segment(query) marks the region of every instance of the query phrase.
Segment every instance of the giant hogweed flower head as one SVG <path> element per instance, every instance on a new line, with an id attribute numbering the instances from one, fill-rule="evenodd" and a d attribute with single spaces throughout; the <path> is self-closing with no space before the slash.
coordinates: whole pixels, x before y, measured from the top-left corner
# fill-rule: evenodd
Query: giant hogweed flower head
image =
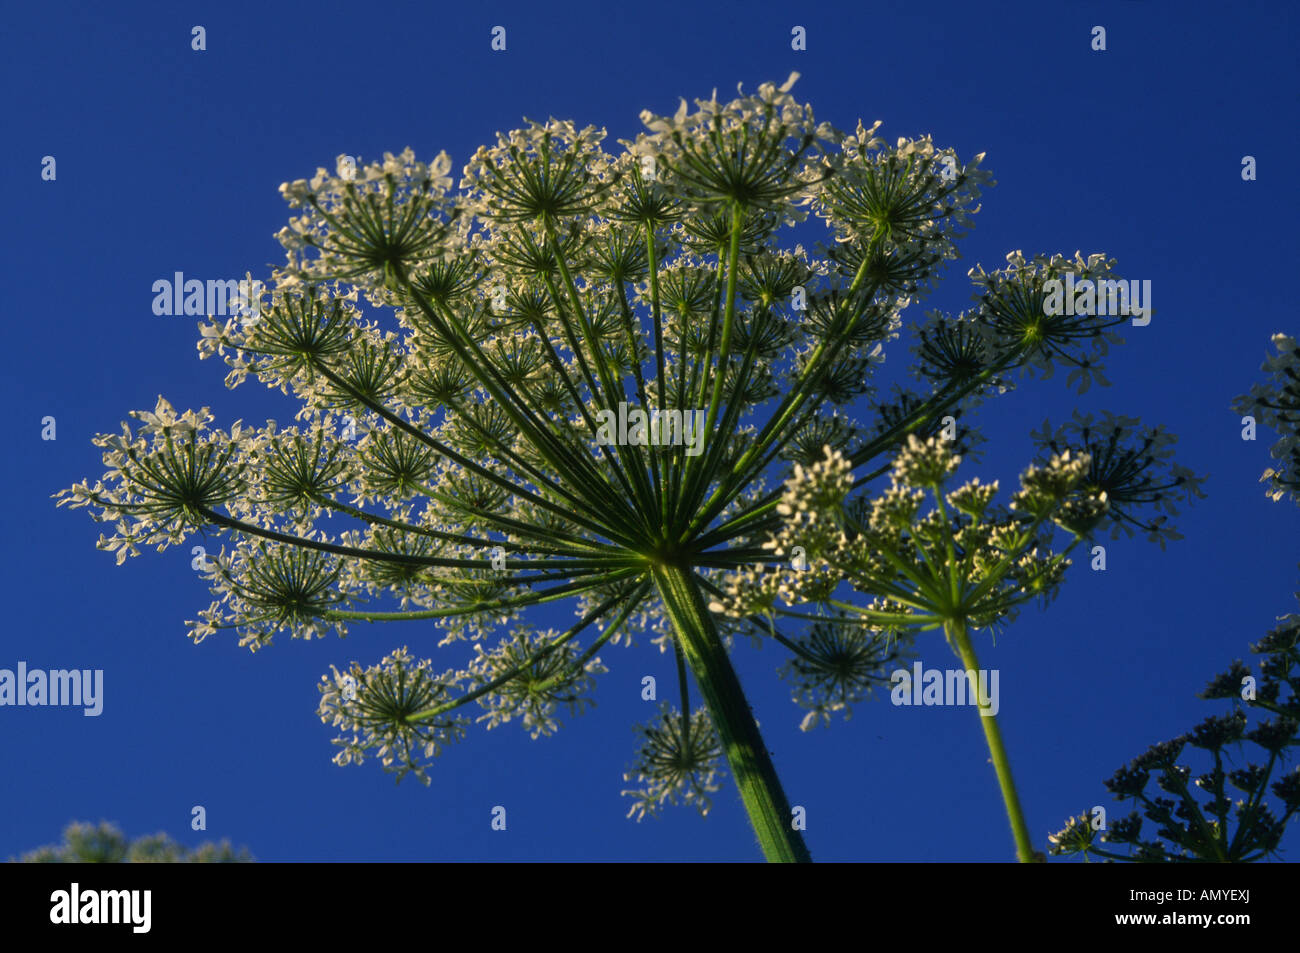
<path id="1" fill-rule="evenodd" d="M 468 673 L 451 671 L 435 676 L 429 660 L 415 661 L 405 647 L 386 656 L 378 665 L 364 668 L 355 662 L 345 674 L 332 666 L 332 676 L 322 676 L 318 712 L 322 721 L 342 730 L 333 743 L 342 749 L 333 760 L 339 765 L 360 764 L 369 756 L 378 758 L 386 770 L 395 773 L 399 782 L 408 772 L 428 786 L 427 762 L 447 746 L 463 738 L 468 718 L 453 712 L 431 716 L 427 713 L 454 698 L 454 690 Z"/>
<path id="2" fill-rule="evenodd" d="M 340 167 L 338 175 L 332 176 L 322 167 L 312 179 L 281 184 L 280 190 L 290 207 L 302 210 L 277 236 L 289 253 L 290 272 L 297 281 L 348 280 L 370 285 L 392 284 L 398 271 L 431 256 L 451 227 L 451 208 L 445 197 L 451 184 L 449 157 L 443 152 L 430 164 L 419 162 L 409 148 L 398 155 L 386 153 L 383 160 L 354 171 Z"/>
<path id="3" fill-rule="evenodd" d="M 975 212 L 982 185 L 992 184 L 992 177 L 979 167 L 984 157 L 982 153 L 963 166 L 952 149 L 938 150 L 929 136 L 913 140 L 900 137 L 891 149 L 875 134 L 881 123 L 866 128 L 860 121 L 855 134 L 841 138 L 840 152 L 827 159 L 833 174 L 813 203 L 816 212 L 835 228 L 835 240 L 841 246 L 832 257 L 847 268 L 855 270 L 866 262 L 868 273 L 905 293 L 911 293 L 941 261 L 957 257 L 955 240 L 963 237 Z M 906 277 L 912 271 L 916 280 L 909 285 Z"/>
<path id="4" fill-rule="evenodd" d="M 792 684 L 794 701 L 808 711 L 800 726 L 805 732 L 818 724 L 829 724 L 834 713 L 843 712 L 846 719 L 852 717 L 852 705 L 867 701 L 880 686 L 889 684 L 891 671 L 912 656 L 908 643 L 892 632 L 871 631 L 854 620 L 832 617 L 812 623 L 807 635 L 795 640 L 792 658 L 781 668 L 781 675 Z"/>
<path id="5" fill-rule="evenodd" d="M 588 698 L 595 686 L 593 675 L 608 672 L 598 658 L 581 659 L 581 653 L 570 643 L 547 653 L 538 650 L 557 640 L 561 634 L 553 630 L 533 634 L 522 626 L 515 631 L 513 638 L 505 640 L 491 653 L 476 645 L 477 657 L 470 663 L 470 671 L 478 684 L 488 684 L 506 673 L 511 676 L 496 693 L 480 697 L 480 703 L 487 711 L 478 720 L 487 722 L 490 729 L 519 716 L 533 738 L 554 733 L 559 727 L 554 715 L 561 705 L 575 715 L 594 703 Z"/>
<path id="6" fill-rule="evenodd" d="M 1123 341 L 1113 329 L 1131 319 L 1125 314 L 1099 314 L 1100 309 L 1071 314 L 1067 308 L 1049 308 L 1050 282 L 1064 282 L 1066 274 L 1073 274 L 1076 282 L 1091 281 L 1095 287 L 1118 278 L 1113 272 L 1115 261 L 1097 253 L 1084 258 L 1077 250 L 1072 260 L 1061 255 L 1025 257 L 1021 251 L 1007 254 L 1007 268 L 988 273 L 979 264 L 968 273 L 978 288 L 975 298 L 978 305 L 972 316 L 990 354 L 1013 359 L 1045 379 L 1051 377 L 1059 364 L 1069 368 L 1067 386 L 1078 386 L 1080 394 L 1086 392 L 1094 380 L 1106 387 L 1109 383 L 1102 373 L 1102 360 L 1110 345 Z"/>
<path id="7" fill-rule="evenodd" d="M 698 708 L 687 717 L 664 702 L 658 717 L 638 730 L 643 739 L 636 766 L 624 775 L 624 781 L 643 786 L 621 792 L 634 799 L 627 816 L 639 820 L 655 815 L 666 804 L 694 805 L 703 816 L 712 808 L 710 795 L 718 790 L 722 751 L 718 737 L 707 711 Z"/>
<path id="8" fill-rule="evenodd" d="M 1033 436 L 1043 455 L 1064 453 L 1072 449 L 1088 456 L 1089 464 L 1081 492 L 1105 495 L 1112 539 L 1124 532 L 1131 537 L 1137 528 L 1163 549 L 1167 540 L 1183 538 L 1167 521 L 1178 513 L 1177 503 L 1206 495 L 1200 488 L 1206 478 L 1173 461 L 1173 445 L 1177 439 L 1161 427 L 1143 428 L 1137 419 L 1104 412 L 1099 419 L 1076 411 L 1070 423 L 1053 430 L 1047 420 Z M 1142 510 L 1158 510 L 1148 516 Z"/>
<path id="9" fill-rule="evenodd" d="M 652 132 L 629 144 L 634 155 L 651 157 L 665 170 L 668 187 L 699 213 L 727 211 L 735 204 L 757 212 L 776 212 L 790 225 L 802 218 L 791 199 L 805 191 L 808 184 L 825 177 L 818 162 L 807 155 L 816 142 L 837 137 L 829 124 L 816 125 L 811 107 L 797 102 L 790 92 L 799 74 L 793 73 L 779 88 L 770 83 L 761 84 L 756 95 L 746 96 L 738 85 L 738 98 L 728 103 L 718 102 L 716 89 L 711 100 L 696 100 L 697 110 L 691 113 L 684 98 L 673 117 L 663 117 L 644 110 L 641 120 Z"/>
<path id="10" fill-rule="evenodd" d="M 846 710 L 868 685 L 877 636 L 912 625 L 916 603 L 876 543 L 898 562 L 956 532 L 951 564 L 1023 585 L 1044 559 L 1024 537 L 1026 516 L 919 513 L 907 527 L 894 525 L 924 473 L 949 467 L 933 448 L 904 446 L 895 494 L 873 518 L 870 501 L 852 500 L 853 473 L 882 461 L 1029 357 L 1031 348 L 1002 346 L 1014 327 L 973 345 L 966 330 L 933 351 L 952 365 L 930 394 L 905 395 L 881 412 L 881 426 L 860 428 L 845 416 L 901 330 L 901 314 L 951 256 L 988 175 L 924 138 L 886 148 L 868 129 L 844 136 L 791 95 L 794 78 L 725 103 L 714 97 L 665 117 L 646 114 L 647 131 L 616 156 L 604 151 L 605 131 L 557 120 L 529 123 L 473 154 L 455 191 L 445 154 L 425 165 L 409 151 L 284 185 L 291 216 L 269 306 L 255 323 L 211 319 L 200 327 L 199 356 L 224 359 L 230 388 L 256 380 L 302 405 L 290 425 L 208 431 L 206 410 L 190 417 L 156 409 L 142 433 L 102 436 L 107 473 L 59 495 L 116 523 L 119 560 L 146 544 L 177 545 L 197 533 L 225 534 L 229 542 L 205 575 L 216 601 L 191 626 L 196 640 L 226 629 L 257 650 L 279 633 L 312 637 L 365 621 L 409 621 L 433 626 L 440 651 L 466 650 L 471 660 L 442 677 L 430 661 L 395 652 L 340 702 L 348 756 L 379 749 L 412 772 L 459 732 L 458 710 L 477 702 L 489 726 L 511 721 L 538 735 L 555 730 L 558 710 L 586 708 L 604 644 L 631 645 L 631 629 L 678 656 L 681 687 L 693 676 L 708 709 L 681 730 L 679 749 L 702 750 L 694 720 L 710 718 L 769 857 L 805 859 L 768 754 L 726 653 L 739 634 L 776 639 L 807 667 L 796 672 L 819 711 Z M 868 579 L 872 610 L 861 645 L 844 635 L 798 643 L 780 630 L 792 600 L 834 605 L 840 584 Z M 783 247 L 782 230 L 811 211 L 830 228 L 834 255 Z M 577 621 L 563 632 L 536 635 L 521 616 L 546 602 L 576 605 Z M 702 791 L 690 773 L 647 775 L 651 800 Z M 993 581 L 971 597 L 974 617 L 1000 612 Z"/>
<path id="11" fill-rule="evenodd" d="M 589 214 L 597 210 L 603 195 L 620 179 L 613 159 L 599 147 L 606 133 L 591 126 L 578 130 L 572 122 L 551 119 L 548 123 L 529 122 L 529 127 L 499 136 L 496 147 L 481 147 L 466 167 L 459 187 L 469 190 L 477 199 L 468 209 L 484 220 L 499 225 L 545 220 L 554 221 Z"/>
<path id="12" fill-rule="evenodd" d="M 240 451 L 256 453 L 257 438 L 237 421 L 228 434 L 206 428 L 213 417 L 207 408 L 178 415 L 169 403 L 160 396 L 153 412 L 136 411 L 131 414 L 143 423 L 137 435 L 124 422 L 120 435 L 103 434 L 93 439 L 96 445 L 105 448 L 102 459 L 108 469 L 95 486 L 75 484 L 57 504 L 74 507 L 99 506 L 96 521 L 116 521 L 118 532 L 112 537 L 101 536 L 96 548 L 116 553 L 119 566 L 130 555 L 138 555 L 140 545 L 155 545 L 160 552 L 183 541 L 188 534 L 208 523 L 205 512 L 223 505 L 236 505 L 249 465 L 240 459 Z"/>
<path id="13" fill-rule="evenodd" d="M 967 406 L 975 405 L 992 392 L 1004 393 L 1014 385 L 997 375 L 1002 368 L 1001 355 L 990 344 L 985 331 L 971 312 L 964 312 L 954 317 L 937 312 L 928 312 L 926 321 L 913 328 L 917 341 L 912 350 L 917 360 L 912 371 L 919 380 L 968 393 Z"/>

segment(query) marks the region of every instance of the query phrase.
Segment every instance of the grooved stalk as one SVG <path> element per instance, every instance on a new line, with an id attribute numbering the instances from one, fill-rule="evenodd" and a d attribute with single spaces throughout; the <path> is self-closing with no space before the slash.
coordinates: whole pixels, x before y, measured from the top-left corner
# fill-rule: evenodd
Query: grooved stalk
<path id="1" fill-rule="evenodd" d="M 679 643 L 696 680 L 718 734 L 745 807 L 766 859 L 771 862 L 812 862 L 800 832 L 793 829 L 791 809 L 733 667 L 690 570 L 679 566 L 656 565 L 651 573 L 673 625 Z"/>
<path id="2" fill-rule="evenodd" d="M 980 710 L 980 719 L 1003 798 L 1016 846 L 1017 859 L 1022 863 L 1040 862 L 1043 858 L 1034 849 L 1012 776 L 1010 764 L 995 715 L 986 715 Z M 946 625 L 947 634 L 956 648 L 965 668 L 976 673 L 978 679 L 979 663 L 965 625 L 959 621 Z M 982 705 L 986 699 L 977 699 Z"/>

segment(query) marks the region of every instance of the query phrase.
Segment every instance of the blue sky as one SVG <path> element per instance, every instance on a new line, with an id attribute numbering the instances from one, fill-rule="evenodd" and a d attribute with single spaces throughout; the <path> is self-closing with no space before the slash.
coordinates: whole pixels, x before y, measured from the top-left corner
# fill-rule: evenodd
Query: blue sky
<path id="1" fill-rule="evenodd" d="M 49 494 L 103 471 L 91 438 L 164 395 L 178 408 L 211 406 L 218 426 L 291 416 L 284 398 L 251 384 L 228 392 L 221 364 L 197 361 L 195 319 L 153 315 L 151 282 L 171 275 L 264 277 L 284 256 L 272 236 L 288 218 L 276 187 L 348 152 L 367 160 L 409 145 L 426 161 L 445 148 L 458 171 L 476 147 L 528 118 L 565 117 L 631 138 L 643 108 L 670 114 L 679 101 L 802 73 L 794 93 L 841 130 L 881 118 L 886 139 L 927 134 L 965 158 L 982 151 L 995 177 L 960 260 L 926 306 L 955 311 L 969 305 L 968 266 L 1001 267 L 1008 251 L 1108 253 L 1124 276 L 1151 280 L 1156 314 L 1108 358 L 1110 386 L 1075 395 L 1059 375 L 985 404 L 974 419 L 988 439 L 978 476 L 1008 483 L 1033 454 L 1029 430 L 1080 409 L 1138 416 L 1178 434 L 1178 460 L 1210 478 L 1165 552 L 1139 538 L 1109 543 L 1106 573 L 1076 565 L 1057 603 L 1025 614 L 981 659 L 1002 672 L 1000 719 L 1031 829 L 1039 844 L 1070 815 L 1097 803 L 1119 811 L 1101 783 L 1132 756 L 1223 709 L 1193 696 L 1297 603 L 1300 512 L 1266 499 L 1259 482 L 1273 434 L 1245 443 L 1229 402 L 1258 380 L 1271 333 L 1297 331 L 1286 275 L 1295 263 L 1296 16 L 1294 5 L 1128 2 L 688 5 L 674 2 L 639 5 L 260 3 L 19 4 L 6 14 L 4 170 L 9 367 L 0 385 L 12 435 L 2 480 L 6 623 L 0 667 L 104 669 L 104 714 L 52 708 L 0 708 L 0 858 L 55 840 L 66 821 L 112 819 L 133 836 L 163 829 L 187 843 L 227 837 L 264 860 L 750 860 L 760 856 L 737 796 L 726 786 L 706 819 L 685 807 L 637 825 L 619 793 L 652 706 L 639 697 L 643 674 L 671 684 L 672 660 L 649 646 L 605 652 L 596 708 L 538 742 L 516 725 L 474 733 L 435 763 L 432 787 L 394 781 L 374 764 L 340 769 L 315 709 L 320 674 L 355 659 L 370 665 L 396 647 L 433 652 L 434 637 L 416 627 L 356 627 L 346 641 L 281 641 L 255 656 L 216 636 L 194 647 L 183 624 L 210 601 L 184 547 L 116 564 L 93 546 L 101 528 L 80 511 L 56 510 Z M 1014 853 L 977 717 L 968 709 L 861 705 L 852 719 L 806 734 L 777 669 L 784 652 L 739 646 L 734 659 L 792 802 L 806 806 L 812 856 L 825 861 L 1007 861 Z M 949 667 L 949 650 L 934 636 L 922 645 L 927 665 Z M 488 49 L 492 26 L 507 27 L 507 52 Z M 208 831 L 190 831 L 191 806 L 206 807 Z M 790 50 L 792 26 L 807 27 L 807 51 Z M 508 808 L 507 831 L 489 829 L 494 805 Z M 1241 180 L 1244 155 L 1257 158 L 1258 181 Z M 1107 50 L 1090 49 L 1092 26 L 1107 28 Z M 56 417 L 57 441 L 41 441 L 41 420 Z M 205 27 L 207 51 L 191 50 L 192 26 Z M 57 180 L 41 181 L 44 155 L 56 157 Z M 1283 842 L 1292 860 L 1300 842 L 1294 827 Z"/>

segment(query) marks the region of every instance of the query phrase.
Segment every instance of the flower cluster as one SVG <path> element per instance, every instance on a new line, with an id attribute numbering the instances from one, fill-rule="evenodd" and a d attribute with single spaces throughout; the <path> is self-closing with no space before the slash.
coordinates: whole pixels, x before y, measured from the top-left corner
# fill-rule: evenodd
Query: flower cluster
<path id="1" fill-rule="evenodd" d="M 1047 420 L 1033 436 L 1043 456 L 1073 452 L 1087 456 L 1089 465 L 1080 485 L 1080 492 L 1106 499 L 1106 512 L 1114 539 L 1122 532 L 1131 536 L 1136 528 L 1163 549 L 1167 540 L 1183 538 L 1168 521 L 1179 512 L 1177 504 L 1206 496 L 1200 487 L 1206 478 L 1173 461 L 1173 445 L 1177 438 L 1160 427 L 1142 428 L 1138 419 L 1103 413 L 1099 419 L 1076 411 L 1070 423 L 1053 430 Z M 1143 515 L 1143 508 L 1157 509 L 1158 515 Z"/>
<path id="2" fill-rule="evenodd" d="M 359 168 L 340 162 L 337 176 L 320 167 L 310 181 L 298 180 L 280 185 L 280 192 L 290 207 L 303 212 L 276 235 L 288 254 L 288 273 L 298 282 L 344 280 L 373 289 L 393 284 L 397 274 L 434 255 L 449 230 L 450 158 L 442 152 L 429 164 L 417 160 L 409 147 L 400 154 L 385 153 L 383 160 Z"/>
<path id="3" fill-rule="evenodd" d="M 958 256 L 955 241 L 965 235 L 978 208 L 981 185 L 993 184 L 990 174 L 979 168 L 983 153 L 963 165 L 952 150 L 938 150 L 929 136 L 915 140 L 900 138 L 892 149 L 876 134 L 880 121 L 868 128 L 859 122 L 856 134 L 841 137 L 840 152 L 827 163 L 834 173 L 813 201 L 814 209 L 834 228 L 837 247 L 827 252 L 847 277 L 861 272 L 892 296 L 909 296 L 928 286 L 942 262 Z"/>
<path id="4" fill-rule="evenodd" d="M 852 482 L 847 461 L 828 453 L 828 464 L 803 481 L 790 481 L 781 510 L 787 522 L 766 545 L 780 553 L 790 552 L 797 541 L 807 543 L 808 552 L 828 578 L 814 588 L 796 585 L 780 591 L 790 601 L 825 601 L 840 580 L 875 600 L 866 606 L 847 607 L 862 623 L 887 631 L 934 628 L 956 621 L 978 628 L 1011 620 L 1019 604 L 1036 597 L 1050 598 L 1059 586 L 1069 560 L 1047 548 L 1052 524 L 1057 523 L 1080 539 L 1106 509 L 1105 496 L 1078 490 L 1090 461 L 1064 453 L 1026 471 L 1008 510 L 991 506 L 998 485 L 981 485 L 977 479 L 950 491 L 945 488 L 961 460 L 941 436 L 922 440 L 912 435 L 893 463 L 893 486 L 870 500 L 843 501 Z M 933 509 L 922 511 L 927 495 L 933 499 Z"/>
<path id="5" fill-rule="evenodd" d="M 1008 267 L 987 274 L 979 264 L 968 273 L 978 289 L 974 298 L 979 303 L 970 317 L 984 340 L 987 356 L 1001 366 L 1018 364 L 1037 371 L 1043 379 L 1051 378 L 1058 363 L 1069 367 L 1067 386 L 1078 386 L 1080 394 L 1086 392 L 1094 380 L 1106 387 L 1109 383 L 1102 373 L 1102 359 L 1107 353 L 1109 344 L 1123 343 L 1113 328 L 1130 320 L 1126 314 L 1100 314 L 1098 309 L 1073 314 L 1074 308 L 1049 308 L 1050 282 L 1064 282 L 1067 274 L 1073 274 L 1076 284 L 1090 280 L 1096 288 L 1102 283 L 1119 279 L 1112 271 L 1115 261 L 1097 253 L 1084 258 L 1077 250 L 1072 261 L 1059 254 L 1026 259 L 1020 250 L 1007 254 Z"/>
<path id="6" fill-rule="evenodd" d="M 793 655 L 779 673 L 794 685 L 793 700 L 808 711 L 800 726 L 806 732 L 819 723 L 828 724 L 833 713 L 843 711 L 846 718 L 852 717 L 852 705 L 868 700 L 877 686 L 889 684 L 891 671 L 912 656 L 908 642 L 891 632 L 873 631 L 855 620 L 843 616 L 812 623 L 808 633 L 793 644 Z"/>
<path id="7" fill-rule="evenodd" d="M 1155 745 L 1118 771 L 1105 785 L 1118 801 L 1132 801 L 1140 809 L 1104 827 L 1087 814 L 1069 819 L 1063 829 L 1049 836 L 1052 854 L 1094 856 L 1107 860 L 1137 862 L 1199 861 L 1240 863 L 1256 861 L 1274 854 L 1287 824 L 1300 813 L 1300 766 L 1281 772 L 1288 755 L 1300 746 L 1300 615 L 1291 614 L 1250 649 L 1263 657 L 1257 677 L 1238 660 L 1198 696 L 1207 700 L 1230 700 L 1234 707 L 1227 715 L 1210 716 L 1188 733 Z M 1232 769 L 1245 742 L 1255 745 L 1267 760 L 1266 765 L 1250 762 Z M 1198 750 L 1208 767 L 1204 773 L 1194 774 L 1192 758 Z M 1157 825 L 1153 836 L 1143 831 L 1144 820 Z M 1265 798 L 1270 791 L 1279 803 L 1276 809 Z M 1147 790 L 1152 780 L 1163 794 Z M 1267 716 L 1252 720 L 1247 712 Z"/>
<path id="8" fill-rule="evenodd" d="M 843 528 L 843 505 L 853 485 L 850 463 L 843 454 L 825 447 L 823 459 L 808 468 L 795 463 L 793 476 L 785 482 L 785 491 L 776 511 L 785 519 L 781 532 L 763 543 L 763 547 L 779 558 L 790 561 L 793 572 L 782 572 L 783 580 L 777 592 L 785 602 L 820 601 L 828 597 L 840 579 L 828 557 L 840 550 L 847 541 Z"/>
<path id="9" fill-rule="evenodd" d="M 332 667 L 332 676 L 322 676 L 318 712 L 322 721 L 342 730 L 333 743 L 343 749 L 333 759 L 338 765 L 361 764 L 368 755 L 378 758 L 386 770 L 395 773 L 398 781 L 411 772 L 425 785 L 431 783 L 427 773 L 428 761 L 440 754 L 447 745 L 463 738 L 468 719 L 458 714 L 429 716 L 428 711 L 449 702 L 456 687 L 468 673 L 452 671 L 435 676 L 430 660 L 415 661 L 405 647 L 391 653 L 374 666 L 365 668 L 354 662 L 346 674 Z"/>
<path id="10" fill-rule="evenodd" d="M 799 74 L 793 73 L 779 88 L 768 82 L 759 86 L 757 95 L 746 96 L 738 84 L 738 99 L 720 104 L 715 90 L 711 100 L 696 100 L 697 111 L 691 112 L 684 98 L 673 117 L 662 117 L 645 110 L 640 117 L 650 132 L 627 144 L 635 157 L 648 156 L 665 170 L 666 184 L 698 213 L 729 210 L 733 203 L 757 211 L 773 212 L 789 225 L 802 219 L 795 198 L 824 175 L 817 157 L 805 155 L 820 140 L 834 141 L 838 134 L 827 124 L 816 125 L 811 107 L 797 102 L 790 92 Z"/>
<path id="11" fill-rule="evenodd" d="M 941 486 L 956 469 L 962 459 L 952 451 L 941 438 L 933 437 L 923 441 L 914 435 L 909 435 L 907 445 L 898 452 L 893 465 L 893 479 L 895 487 L 932 489 Z"/>
<path id="12" fill-rule="evenodd" d="M 688 718 L 664 702 L 658 717 L 648 725 L 637 730 L 644 737 L 636 767 L 624 774 L 624 780 L 642 786 L 621 793 L 635 799 L 627 815 L 638 820 L 655 815 L 663 805 L 693 804 L 704 816 L 711 808 L 710 795 L 720 788 L 722 748 L 715 729 L 706 710 L 697 708 Z"/>
<path id="13" fill-rule="evenodd" d="M 530 122 L 527 128 L 499 135 L 496 147 L 481 146 L 466 167 L 459 187 L 468 192 L 465 209 L 498 227 L 541 220 L 551 223 L 591 213 L 618 179 L 612 160 L 600 147 L 606 132 L 590 126 L 580 130 L 571 122 L 552 119 L 546 123 Z"/>
<path id="14" fill-rule="evenodd" d="M 999 355 L 990 347 L 986 333 L 970 311 L 953 317 L 937 312 L 928 312 L 926 321 L 915 328 L 917 341 L 912 350 L 917 359 L 912 371 L 918 380 L 965 395 L 964 405 L 972 406 L 993 392 L 1004 393 L 1014 387 L 1013 383 L 997 375 L 1000 368 Z"/>
<path id="15" fill-rule="evenodd" d="M 493 728 L 517 718 L 533 738 L 554 733 L 560 726 L 554 715 L 564 705 L 574 717 L 593 704 L 589 696 L 595 686 L 594 675 L 607 672 L 599 658 L 584 659 L 571 643 L 551 647 L 560 634 L 552 630 L 534 633 L 521 626 L 512 638 L 503 640 L 495 650 L 487 651 L 475 644 L 477 655 L 468 668 L 477 686 L 495 684 L 497 689 L 479 699 L 486 713 L 477 720 Z"/>
<path id="16" fill-rule="evenodd" d="M 1261 368 L 1270 377 L 1267 382 L 1253 385 L 1248 395 L 1237 397 L 1232 406 L 1239 414 L 1256 416 L 1259 422 L 1273 429 L 1279 436 L 1269 452 L 1279 463 L 1277 469 L 1267 468 L 1260 480 L 1268 483 L 1267 495 L 1276 501 L 1288 494 L 1300 505 L 1300 347 L 1294 337 L 1279 333 L 1271 339 L 1278 353 L 1267 358 Z"/>
<path id="17" fill-rule="evenodd" d="M 104 449 L 103 462 L 108 469 L 94 487 L 82 482 L 55 495 L 59 504 L 75 508 L 92 506 L 98 509 L 95 520 L 115 522 L 117 531 L 112 537 L 101 536 L 96 548 L 116 553 L 119 566 L 130 555 L 138 555 L 140 545 L 155 545 L 159 551 L 183 542 L 187 536 L 211 522 L 204 513 L 220 506 L 237 503 L 248 466 L 239 460 L 239 451 L 249 452 L 256 442 L 254 435 L 236 423 L 228 434 L 206 430 L 212 417 L 207 408 L 178 415 L 161 395 L 153 412 L 135 411 L 131 414 L 143 423 L 137 435 L 124 422 L 121 435 L 98 435 L 93 442 Z"/>
<path id="18" fill-rule="evenodd" d="M 349 601 L 351 595 L 343 583 L 339 561 L 327 553 L 311 548 L 259 541 L 253 545 L 210 556 L 206 574 L 212 593 L 220 597 L 199 613 L 199 619 L 189 621 L 189 636 L 196 644 L 221 629 L 232 629 L 240 636 L 238 644 L 255 652 L 272 644 L 275 635 L 283 631 L 295 639 L 322 638 L 331 631 L 343 638 L 348 630 L 346 622 L 332 612 Z M 313 530 L 301 538 L 323 542 L 322 534 Z"/>

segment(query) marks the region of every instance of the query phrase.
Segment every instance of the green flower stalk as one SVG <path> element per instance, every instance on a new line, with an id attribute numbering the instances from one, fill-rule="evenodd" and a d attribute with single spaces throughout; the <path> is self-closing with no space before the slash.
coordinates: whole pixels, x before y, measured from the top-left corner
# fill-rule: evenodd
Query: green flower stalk
<path id="1" fill-rule="evenodd" d="M 1136 456 L 1122 423 L 1110 423 L 1100 435 L 1084 427 L 1085 451 L 1063 449 L 1025 471 L 1008 509 L 994 505 L 998 484 L 981 485 L 978 478 L 950 491 L 947 487 L 961 460 L 941 435 L 922 440 L 912 434 L 892 464 L 892 487 L 878 495 L 850 497 L 855 485 L 850 459 L 827 446 L 823 460 L 807 469 L 797 465 L 777 509 L 786 521 L 763 545 L 783 559 L 799 550 L 803 564 L 782 571 L 776 593 L 786 604 L 813 603 L 853 620 L 878 639 L 942 629 L 949 646 L 971 675 L 981 671 L 971 633 L 1006 626 L 1028 601 L 1048 602 L 1059 590 L 1072 548 L 1090 537 L 1111 513 L 1110 492 L 1127 486 L 1093 461 L 1100 452 L 1140 464 L 1124 472 L 1125 481 L 1147 489 L 1149 498 L 1125 495 L 1125 504 L 1169 502 L 1170 490 L 1191 491 L 1199 479 L 1182 472 L 1165 482 L 1155 471 L 1156 456 Z M 994 706 L 982 693 L 977 699 L 981 722 L 1013 834 L 1019 861 L 1043 860 L 1033 846 Z M 745 612 L 750 580 L 734 580 L 715 608 L 738 615 Z M 842 582 L 871 599 L 865 604 L 846 602 L 839 594 Z M 1052 551 L 1052 535 L 1059 528 L 1071 539 L 1062 551 Z M 1149 451 L 1151 438 L 1139 435 L 1138 450 Z M 796 611 L 775 609 L 781 615 L 796 616 Z"/>
<path id="2" fill-rule="evenodd" d="M 869 480 L 911 436 L 930 437 L 975 404 L 1013 387 L 1017 370 L 1069 366 L 1072 384 L 1093 379 L 1116 319 L 1081 316 L 1043 318 L 1042 283 L 1069 267 L 1098 279 L 1111 274 L 1106 259 L 1010 258 L 1009 270 L 975 274 L 978 306 L 958 316 L 933 315 L 918 328 L 920 389 L 876 400 L 871 381 L 910 304 L 928 294 L 975 213 L 989 173 L 925 138 L 886 145 L 873 126 L 840 133 L 790 94 L 796 75 L 726 102 L 700 100 L 668 117 L 642 113 L 648 131 L 609 153 L 603 130 L 562 121 L 530 122 L 476 151 L 454 186 L 447 155 L 422 163 L 410 151 L 280 186 L 293 214 L 279 234 L 288 262 L 273 273 L 269 305 L 250 319 L 201 323 L 199 356 L 224 358 L 229 388 L 253 379 L 292 397 L 301 407 L 290 424 L 213 429 L 208 409 L 178 415 L 164 399 L 119 434 L 97 437 L 107 472 L 57 495 L 116 527 L 99 545 L 123 560 L 146 546 L 173 547 L 202 532 L 227 540 L 205 571 L 214 599 L 189 627 L 194 642 L 227 630 L 253 651 L 288 637 L 342 636 L 359 623 L 404 622 L 451 663 L 403 650 L 322 678 L 319 716 L 338 730 L 339 764 L 376 756 L 386 769 L 429 782 L 428 763 L 477 723 L 519 723 L 536 738 L 591 705 L 596 678 L 640 635 L 678 660 L 680 706 L 650 724 L 632 780 L 635 815 L 679 800 L 705 807 L 725 760 L 768 860 L 810 859 L 730 656 L 738 636 L 778 642 L 792 655 L 786 672 L 814 723 L 865 698 L 907 644 L 851 624 L 856 608 L 813 618 L 809 637 L 785 631 L 784 596 L 831 598 L 836 578 L 811 569 L 795 589 L 780 573 L 787 557 L 763 544 L 784 523 L 782 481 L 833 451 Z M 1051 588 L 1060 565 L 1029 544 L 1048 517 L 1012 523 L 944 564 L 982 572 L 962 620 L 977 627 L 1005 613 L 1022 587 Z M 549 602 L 571 606 L 576 621 L 563 631 L 534 628 L 527 613 Z M 830 239 L 817 253 L 782 241 L 789 228 L 822 222 Z M 869 611 L 912 624 L 896 585 Z M 857 426 L 850 404 L 870 401 L 876 423 Z M 901 558 L 856 547 L 881 572 Z M 973 445 L 977 435 L 960 427 L 955 446 Z M 936 628 L 958 617 L 929 614 Z M 704 705 L 691 708 L 689 681 Z"/>

